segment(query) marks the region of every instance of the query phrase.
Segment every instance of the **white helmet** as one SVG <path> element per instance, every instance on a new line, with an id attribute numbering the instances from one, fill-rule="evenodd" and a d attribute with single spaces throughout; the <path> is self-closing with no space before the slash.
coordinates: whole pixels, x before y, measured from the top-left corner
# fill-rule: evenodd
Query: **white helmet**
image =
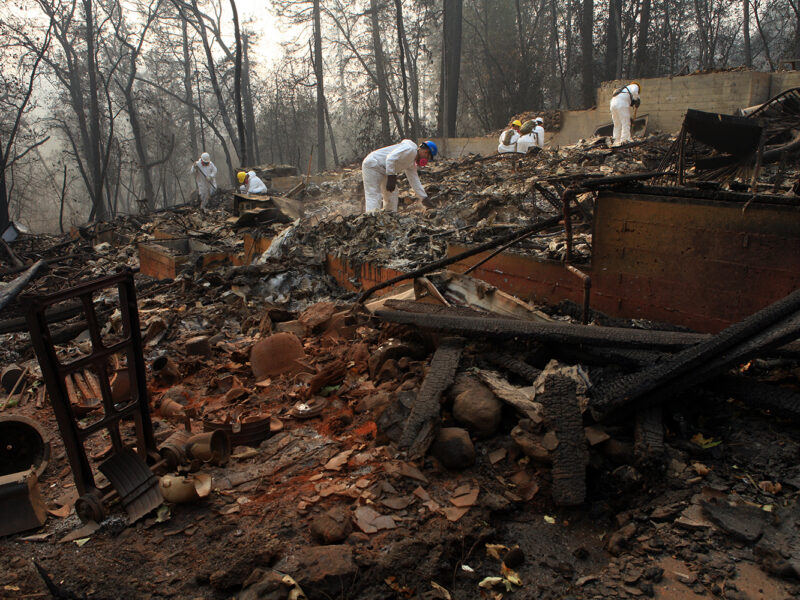
<path id="1" fill-rule="evenodd" d="M 206 162 L 211 162 L 211 158 L 209 154 L 207 152 L 203 152 L 201 155 L 201 161 Z"/>
<path id="2" fill-rule="evenodd" d="M 541 117 L 537 117 L 535 120 L 535 122 L 539 124 L 543 124 L 544 122 L 542 118 Z"/>

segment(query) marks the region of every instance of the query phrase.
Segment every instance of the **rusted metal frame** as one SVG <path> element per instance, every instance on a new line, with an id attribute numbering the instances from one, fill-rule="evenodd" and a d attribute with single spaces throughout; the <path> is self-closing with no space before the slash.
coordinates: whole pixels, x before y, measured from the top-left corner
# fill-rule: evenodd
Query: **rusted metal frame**
<path id="1" fill-rule="evenodd" d="M 124 449 L 118 428 L 120 419 L 133 415 L 136 424 L 137 450 L 142 458 L 155 460 L 158 456 L 149 412 L 142 344 L 132 271 L 127 269 L 121 273 L 103 278 L 76 288 L 71 288 L 51 295 L 30 298 L 27 315 L 31 336 L 59 425 L 78 490 L 82 495 L 98 489 L 82 443 L 83 439 L 103 428 L 109 430 L 115 450 Z M 62 365 L 58 359 L 45 316 L 46 307 L 77 296 L 83 304 L 94 350 L 90 356 Z M 84 429 L 79 428 L 70 408 L 69 375 L 86 367 L 93 366 L 99 375 L 99 385 L 106 414 L 102 420 Z M 118 289 L 123 325 L 123 340 L 108 347 L 104 346 L 92 299 L 93 292 L 113 286 Z M 131 392 L 135 401 L 119 409 L 114 405 L 106 368 L 107 358 L 120 351 L 126 351 L 129 369 L 133 368 L 137 377 L 132 380 Z"/>
<path id="2" fill-rule="evenodd" d="M 570 264 L 566 264 L 566 269 L 570 272 L 579 277 L 583 281 L 584 287 L 584 299 L 582 311 L 582 317 L 581 321 L 585 326 L 588 322 L 590 311 L 591 277 L 586 273 Z"/>
<path id="3" fill-rule="evenodd" d="M 137 384 L 130 386 L 134 402 L 139 409 L 135 416 L 137 436 L 137 450 L 144 461 L 149 454 L 153 459 L 159 457 L 153 431 L 152 421 L 149 408 L 149 403 L 144 355 L 144 347 L 141 335 L 141 328 L 138 311 L 134 281 L 132 275 L 123 281 L 119 288 L 120 306 L 126 310 L 122 310 L 123 335 L 130 338 L 130 344 L 127 354 L 127 368 L 130 382 Z M 106 378 L 105 383 L 101 382 L 101 386 L 109 386 L 108 393 L 111 398 L 110 386 Z M 130 372 L 133 365 L 133 373 Z"/>
<path id="4" fill-rule="evenodd" d="M 571 212 L 570 203 L 576 200 L 577 194 L 575 188 L 571 187 L 566 189 L 565 189 L 562 195 L 563 211 L 563 217 L 566 236 L 566 249 L 564 258 L 564 262 L 568 264 L 572 261 L 572 248 L 573 244 L 572 235 Z"/>
<path id="5" fill-rule="evenodd" d="M 50 340 L 50 336 L 43 310 L 50 303 L 35 299 L 31 302 L 27 315 L 32 341 L 48 391 L 51 403 L 57 420 L 67 456 L 71 466 L 77 490 L 82 495 L 94 490 L 98 489 L 82 443 L 81 433 L 71 411 L 69 397 L 56 366 L 60 363 Z"/>
<path id="6" fill-rule="evenodd" d="M 772 104 L 783 97 L 791 95 L 800 95 L 800 87 L 795 87 L 783 91 L 768 100 L 758 108 L 748 115 L 746 116 L 749 118 L 753 118 L 759 116 L 759 113 L 766 111 Z"/>
<path id="7" fill-rule="evenodd" d="M 496 256 L 519 242 L 529 238 L 538 233 L 538 231 L 530 231 L 514 239 L 495 250 L 486 257 L 468 268 L 464 273 L 466 275 L 472 272 Z"/>
<path id="8" fill-rule="evenodd" d="M 535 182 L 532 184 L 532 188 L 539 192 L 542 196 L 552 207 L 558 211 L 560 211 L 564 208 L 562 204 L 558 197 L 546 188 L 539 182 Z"/>
<path id="9" fill-rule="evenodd" d="M 425 266 L 405 274 L 400 275 L 380 283 L 362 292 L 355 302 L 361 304 L 375 292 L 405 280 L 412 279 L 460 261 L 485 251 L 490 250 L 510 241 L 523 234 L 530 232 L 537 232 L 557 224 L 562 217 L 555 216 L 545 220 L 526 227 L 519 231 L 511 232 L 494 240 L 479 245 L 457 255 L 432 262 Z"/>

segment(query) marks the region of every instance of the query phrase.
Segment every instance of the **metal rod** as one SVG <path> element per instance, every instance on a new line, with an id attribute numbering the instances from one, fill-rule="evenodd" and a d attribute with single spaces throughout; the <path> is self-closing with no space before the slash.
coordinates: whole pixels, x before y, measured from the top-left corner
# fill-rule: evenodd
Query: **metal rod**
<path id="1" fill-rule="evenodd" d="M 590 308 L 591 276 L 570 264 L 566 264 L 566 269 L 577 276 L 582 279 L 584 286 L 584 298 L 582 314 L 582 324 L 586 325 L 588 323 Z"/>

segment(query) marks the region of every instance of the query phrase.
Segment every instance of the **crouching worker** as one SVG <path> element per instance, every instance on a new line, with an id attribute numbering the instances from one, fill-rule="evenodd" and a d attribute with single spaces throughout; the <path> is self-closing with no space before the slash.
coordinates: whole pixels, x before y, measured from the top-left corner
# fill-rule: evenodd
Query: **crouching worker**
<path id="1" fill-rule="evenodd" d="M 504 153 L 517 152 L 517 143 L 520 137 L 520 129 L 522 125 L 521 120 L 515 120 L 511 123 L 510 127 L 502 132 L 499 139 L 498 153 Z"/>
<path id="2" fill-rule="evenodd" d="M 252 171 L 246 172 L 241 171 L 237 173 L 237 179 L 240 184 L 240 192 L 250 194 L 264 194 L 268 193 L 267 185 Z"/>
<path id="3" fill-rule="evenodd" d="M 417 146 L 414 141 L 406 139 L 397 144 L 378 149 L 370 153 L 362 163 L 362 174 L 365 197 L 365 212 L 372 212 L 381 209 L 396 212 L 398 208 L 397 176 L 400 172 L 405 173 L 411 187 L 417 197 L 425 202 L 427 194 L 419 179 L 417 168 L 424 166 L 437 155 L 438 149 L 434 142 L 428 140 Z"/>

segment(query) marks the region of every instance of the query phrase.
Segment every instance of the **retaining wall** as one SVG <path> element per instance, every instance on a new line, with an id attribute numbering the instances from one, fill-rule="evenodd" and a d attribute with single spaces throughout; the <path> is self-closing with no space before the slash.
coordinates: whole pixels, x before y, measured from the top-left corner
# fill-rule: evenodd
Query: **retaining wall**
<path id="1" fill-rule="evenodd" d="M 676 132 L 680 130 L 686 110 L 690 108 L 725 114 L 733 114 L 739 109 L 763 103 L 784 90 L 794 87 L 800 87 L 800 71 L 789 71 L 770 73 L 751 71 L 736 71 L 671 77 L 640 79 L 642 90 L 642 101 L 637 114 L 649 116 L 648 132 Z M 604 81 L 596 92 L 597 107 L 592 109 L 562 112 L 562 126 L 559 132 L 546 132 L 546 146 L 551 147 L 571 144 L 591 136 L 596 128 L 611 122 L 608 106 L 614 89 L 626 84 L 630 80 Z M 446 142 L 439 138 L 434 138 L 445 156 L 456 157 L 470 153 L 491 154 L 496 152 L 498 143 L 497 137 L 493 135 L 488 137 L 450 138 Z"/>

